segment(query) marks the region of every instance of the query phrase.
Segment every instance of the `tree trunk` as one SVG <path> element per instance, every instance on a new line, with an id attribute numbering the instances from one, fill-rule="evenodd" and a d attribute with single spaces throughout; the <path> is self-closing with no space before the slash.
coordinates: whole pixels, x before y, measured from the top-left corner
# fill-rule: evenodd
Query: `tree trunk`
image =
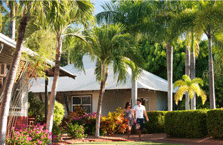
<path id="1" fill-rule="evenodd" d="M 212 49 L 212 37 L 210 31 L 209 32 L 208 41 L 209 45 L 208 43 L 209 55 L 209 89 L 210 109 L 216 109 L 215 95 L 214 80 L 214 73 L 213 64 Z"/>
<path id="2" fill-rule="evenodd" d="M 6 134 L 7 124 L 7 119 L 9 112 L 11 96 L 12 90 L 16 76 L 17 71 L 19 64 L 21 56 L 22 49 L 21 48 L 22 42 L 23 44 L 24 36 L 25 32 L 28 21 L 28 19 L 27 15 L 23 13 L 23 15 L 21 19 L 20 24 L 18 31 L 18 36 L 17 40 L 16 47 L 13 58 L 8 74 L 7 73 L 6 83 L 3 90 L 2 100 L 1 104 L 0 113 L 0 143 L 1 145 L 5 145 Z"/>
<path id="3" fill-rule="evenodd" d="M 108 74 L 108 68 L 103 65 L 102 66 L 102 70 L 101 68 L 102 74 L 101 78 L 102 77 L 101 81 L 100 92 L 98 101 L 98 105 L 96 117 L 96 125 L 95 136 L 98 137 L 100 136 L 100 120 L 102 108 L 102 102 L 105 90 L 105 86 Z"/>
<path id="4" fill-rule="evenodd" d="M 168 111 L 172 111 L 173 109 L 173 92 L 172 94 L 173 88 L 173 47 L 169 45 L 171 44 L 167 43 L 166 47 L 167 55 L 167 69 L 168 85 Z"/>
<path id="5" fill-rule="evenodd" d="M 190 76 L 190 51 L 189 46 L 186 46 L 186 53 L 185 57 L 186 55 L 185 64 L 185 74 L 189 76 Z M 190 110 L 190 99 L 188 95 L 188 93 L 186 93 L 185 96 L 185 110 Z"/>
<path id="6" fill-rule="evenodd" d="M 54 76 L 51 92 L 49 103 L 49 108 L 47 117 L 47 121 L 46 128 L 50 131 L 48 132 L 52 132 L 53 120 L 54 108 L 56 96 L 58 83 L 59 74 L 59 70 L 61 55 L 62 39 L 60 34 L 57 35 L 57 39 L 56 56 L 56 60 L 54 70 Z"/>
<path id="7" fill-rule="evenodd" d="M 195 71 L 195 62 L 196 60 L 195 55 L 195 51 L 194 51 L 192 52 L 191 53 L 191 65 L 190 69 L 191 75 L 190 73 L 191 76 L 190 77 L 192 81 L 195 77 L 196 72 Z M 191 108 L 192 110 L 196 110 L 196 95 L 194 92 L 194 95 L 192 99 L 191 100 Z"/>
<path id="8" fill-rule="evenodd" d="M 47 118 L 48 108 L 48 79 L 49 78 L 45 78 L 45 122 L 47 122 Z M 47 77 L 47 73 L 48 74 L 46 71 L 46 77 Z"/>
<path id="9" fill-rule="evenodd" d="M 16 25 L 15 20 L 13 17 L 15 16 L 15 2 L 11 1 L 13 2 L 10 2 L 10 19 L 11 19 L 10 23 L 10 27 L 9 34 L 11 39 L 15 40 L 15 23 Z"/>
<path id="10" fill-rule="evenodd" d="M 138 90 L 137 85 L 137 79 L 134 79 L 132 75 L 132 86 L 131 93 L 132 103 L 132 107 L 134 107 L 137 103 L 136 104 L 137 100 L 137 94 Z M 133 75 L 133 70 L 132 73 Z"/>

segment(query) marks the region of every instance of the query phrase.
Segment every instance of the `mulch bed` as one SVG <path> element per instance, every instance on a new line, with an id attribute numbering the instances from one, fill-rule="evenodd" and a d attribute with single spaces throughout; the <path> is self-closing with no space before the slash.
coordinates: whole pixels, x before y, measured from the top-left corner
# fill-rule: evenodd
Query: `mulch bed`
<path id="1" fill-rule="evenodd" d="M 63 137 L 64 141 L 62 142 L 53 143 L 53 145 L 64 145 L 77 143 L 81 143 L 96 142 L 110 142 L 125 141 L 131 141 L 133 140 L 128 140 L 124 138 L 118 137 L 114 137 L 102 136 L 99 138 L 97 138 L 93 136 L 89 136 L 86 138 L 80 139 L 76 139 L 68 138 L 66 135 Z"/>
<path id="2" fill-rule="evenodd" d="M 219 140 L 213 139 L 210 137 L 206 137 L 198 139 L 194 139 L 178 138 L 167 138 L 166 134 L 162 133 L 163 134 L 142 134 L 142 141 L 149 141 L 159 143 L 170 143 L 183 144 L 187 144 L 191 145 L 192 144 L 213 145 L 223 145 L 223 140 Z M 63 142 L 53 143 L 53 145 L 64 145 L 78 143 L 98 142 L 108 142 L 127 141 L 137 141 L 138 137 L 137 135 L 131 135 L 131 139 L 130 140 L 126 139 L 127 136 L 122 134 L 119 135 L 115 135 L 115 137 L 106 136 L 102 136 L 98 138 L 97 138 L 94 136 L 88 136 L 87 138 L 79 139 L 73 139 L 66 136 L 63 137 L 64 141 Z"/>

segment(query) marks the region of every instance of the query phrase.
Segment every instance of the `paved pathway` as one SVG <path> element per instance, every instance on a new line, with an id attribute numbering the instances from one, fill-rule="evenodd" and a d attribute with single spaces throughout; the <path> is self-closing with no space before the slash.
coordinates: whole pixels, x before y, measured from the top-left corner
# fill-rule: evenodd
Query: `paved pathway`
<path id="1" fill-rule="evenodd" d="M 198 145 L 196 144 L 205 145 L 223 145 L 223 140 L 214 140 L 210 137 L 207 137 L 199 139 L 189 139 L 171 138 L 167 138 L 166 134 L 143 134 L 141 138 L 142 138 L 142 141 L 148 141 L 156 143 L 170 143 L 174 144 L 193 145 Z M 95 138 L 94 136 L 90 136 L 84 139 L 71 139 L 65 136 L 64 139 L 65 141 L 62 143 L 58 143 L 54 145 L 62 145 L 78 143 L 95 142 L 104 142 L 121 141 L 133 141 L 137 142 L 138 136 L 136 135 L 131 135 L 131 136 L 130 140 L 127 140 L 127 139 L 126 135 L 120 134 L 122 135 L 115 135 L 114 137 L 102 136 L 99 138 Z"/>

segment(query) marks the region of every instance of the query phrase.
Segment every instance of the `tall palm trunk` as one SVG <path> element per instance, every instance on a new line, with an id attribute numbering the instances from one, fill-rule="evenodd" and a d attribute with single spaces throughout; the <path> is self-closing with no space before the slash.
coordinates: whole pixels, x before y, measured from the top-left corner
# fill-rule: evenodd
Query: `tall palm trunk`
<path id="1" fill-rule="evenodd" d="M 196 59 L 195 56 L 195 52 L 193 52 L 195 51 L 191 52 L 191 62 L 190 73 L 191 79 L 192 81 L 195 77 L 195 63 Z M 191 108 L 192 110 L 196 110 L 196 95 L 194 92 L 194 95 L 192 99 L 191 100 Z"/>
<path id="2" fill-rule="evenodd" d="M 15 24 L 15 19 L 13 19 L 13 18 L 15 14 L 15 2 L 11 1 L 13 2 L 10 2 L 10 19 L 11 17 L 10 27 L 9 34 L 11 39 L 15 40 L 15 26 L 16 22 Z"/>
<path id="3" fill-rule="evenodd" d="M 108 68 L 103 64 L 101 68 L 102 68 L 101 71 L 102 72 L 101 75 L 102 73 L 101 77 L 102 77 L 101 81 L 100 92 L 98 101 L 98 105 L 96 117 L 96 125 L 95 136 L 98 137 L 100 136 L 100 120 L 102 108 L 102 102 L 105 90 L 105 86 L 108 74 Z"/>
<path id="4" fill-rule="evenodd" d="M 19 64 L 21 56 L 21 50 L 22 52 L 21 46 L 23 42 L 26 28 L 28 21 L 28 17 L 24 12 L 23 15 L 21 19 L 20 24 L 18 31 L 18 35 L 15 52 L 13 58 L 8 75 L 7 73 L 6 83 L 3 90 L 2 100 L 1 104 L 0 113 L 0 145 L 5 145 L 6 134 L 7 124 L 7 119 L 9 112 L 10 102 L 11 98 L 12 90 L 16 76 L 16 74 Z"/>
<path id="5" fill-rule="evenodd" d="M 137 94 L 138 90 L 137 83 L 137 79 L 135 78 L 134 80 L 133 76 L 133 72 L 134 73 L 132 69 L 132 83 L 131 94 L 132 102 L 132 106 L 134 106 L 138 103 L 136 103 L 137 101 Z"/>
<path id="6" fill-rule="evenodd" d="M 59 34 L 57 34 L 57 40 L 56 55 L 56 59 L 54 72 L 54 76 L 51 92 L 49 103 L 49 108 L 47 117 L 47 121 L 46 128 L 50 131 L 48 132 L 52 132 L 53 120 L 54 108 L 56 96 L 58 83 L 59 73 L 59 69 L 61 56 L 62 40 L 61 35 Z"/>
<path id="7" fill-rule="evenodd" d="M 213 64 L 212 49 L 212 41 L 211 30 L 211 26 L 210 28 L 208 37 L 208 41 L 209 57 L 209 93 L 210 97 L 209 95 L 210 99 L 209 97 L 210 101 L 210 109 L 216 109 L 215 95 L 214 80 L 214 75 Z"/>
<path id="8" fill-rule="evenodd" d="M 195 62 L 196 60 L 195 55 L 194 40 L 194 34 L 193 30 L 194 32 L 193 28 L 191 33 L 192 33 L 191 50 L 193 51 L 190 53 L 191 57 L 191 62 L 190 73 L 190 77 L 192 81 L 195 77 Z M 196 95 L 194 92 L 194 95 L 192 99 L 191 100 L 191 108 L 192 110 L 196 110 Z"/>
<path id="9" fill-rule="evenodd" d="M 189 76 L 190 76 L 190 51 L 189 46 L 186 46 L 186 53 L 185 57 L 186 55 L 185 64 L 185 74 Z M 186 93 L 185 109 L 186 110 L 190 110 L 190 99 L 188 95 L 188 93 Z"/>
<path id="10" fill-rule="evenodd" d="M 173 47 L 169 45 L 171 44 L 167 43 L 166 47 L 167 55 L 167 73 L 168 77 L 167 75 L 168 79 L 168 111 L 172 111 L 173 109 L 173 95 L 172 90 L 173 92 L 172 88 L 173 90 Z"/>

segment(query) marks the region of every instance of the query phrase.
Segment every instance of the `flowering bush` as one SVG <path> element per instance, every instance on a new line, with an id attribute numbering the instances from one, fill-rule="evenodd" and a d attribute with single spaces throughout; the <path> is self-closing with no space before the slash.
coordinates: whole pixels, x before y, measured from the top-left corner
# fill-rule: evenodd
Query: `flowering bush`
<path id="1" fill-rule="evenodd" d="M 87 136 L 84 134 L 84 129 L 82 125 L 74 124 L 74 125 L 71 123 L 67 123 L 67 130 L 66 130 L 68 134 L 69 137 L 76 138 L 82 138 Z"/>
<path id="2" fill-rule="evenodd" d="M 101 129 L 106 133 L 109 135 L 114 135 L 116 133 L 123 133 L 125 132 L 128 125 L 128 121 L 125 117 L 124 119 L 123 109 L 122 111 L 120 107 L 119 109 L 118 107 L 117 112 L 109 112 L 107 117 L 105 116 L 104 115 L 101 119 Z"/>
<path id="3" fill-rule="evenodd" d="M 7 138 L 7 144 L 12 145 L 12 144 L 19 145 L 39 145 L 37 144 L 45 145 L 50 141 L 52 133 L 48 133 L 50 132 L 46 129 L 44 129 L 45 125 L 46 124 L 42 125 L 41 126 L 38 122 L 37 125 L 34 125 L 29 128 L 25 124 L 20 128 L 22 129 L 16 129 L 13 127 L 12 129 L 13 133 L 13 137 Z"/>
<path id="4" fill-rule="evenodd" d="M 53 124 L 52 132 L 53 136 L 53 139 L 54 143 L 56 141 L 60 142 L 58 141 L 62 141 L 62 135 L 64 131 L 64 128 L 59 125 L 56 123 Z"/>
<path id="5" fill-rule="evenodd" d="M 80 117 L 75 118 L 71 121 L 74 125 L 74 123 L 78 123 L 79 125 L 83 125 L 84 127 L 85 133 L 88 134 L 94 134 L 95 132 L 96 117 L 96 113 L 95 112 L 91 114 L 87 114 Z"/>
<path id="6" fill-rule="evenodd" d="M 75 108 L 74 112 L 69 112 L 68 115 L 68 120 L 70 121 L 74 119 L 82 116 L 86 114 L 84 110 L 83 111 L 82 106 L 76 106 L 76 110 Z"/>

